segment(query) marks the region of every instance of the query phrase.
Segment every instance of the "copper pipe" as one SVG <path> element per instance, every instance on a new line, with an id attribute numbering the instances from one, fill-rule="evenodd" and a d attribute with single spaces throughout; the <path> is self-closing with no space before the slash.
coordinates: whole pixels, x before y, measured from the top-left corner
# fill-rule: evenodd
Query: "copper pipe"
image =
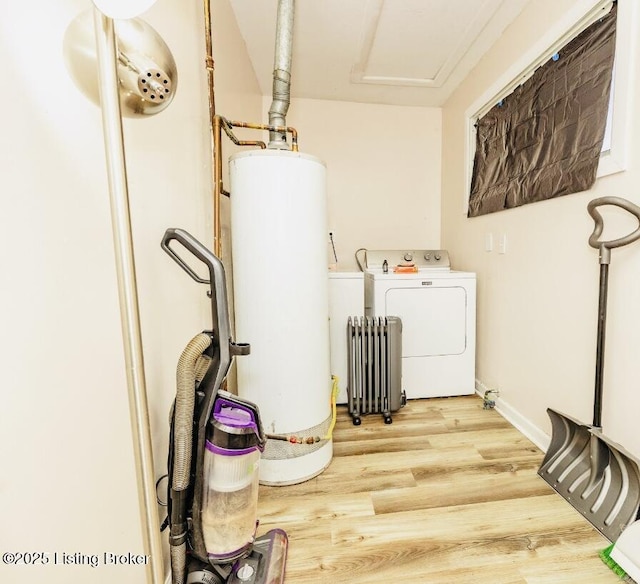
<path id="1" fill-rule="evenodd" d="M 226 134 L 233 143 L 240 146 L 257 146 L 262 149 L 266 149 L 266 144 L 262 141 L 251 141 L 239 140 L 232 131 L 232 127 L 237 127 L 290 133 L 292 137 L 292 151 L 298 152 L 298 134 L 295 128 L 237 121 L 231 121 L 221 116 L 215 116 L 214 123 L 214 141 L 215 145 L 214 152 L 215 158 L 214 169 L 214 213 L 215 217 L 219 217 L 221 196 L 225 196 L 230 197 L 230 193 L 224 189 L 222 175 L 221 134 L 221 130 L 224 129 Z M 215 235 L 214 239 L 215 247 L 215 253 L 219 258 L 220 246 L 217 242 L 221 242 L 221 224 L 214 219 L 214 225 Z"/>
<path id="2" fill-rule="evenodd" d="M 220 118 L 222 126 L 226 134 L 233 143 L 239 146 L 257 146 L 262 149 L 266 149 L 266 144 L 262 141 L 251 141 L 239 140 L 234 134 L 228 122 L 225 118 L 222 117 Z"/>
<path id="3" fill-rule="evenodd" d="M 273 132 L 277 132 L 281 133 L 286 132 L 292 134 L 292 151 L 297 152 L 298 150 L 298 135 L 295 128 L 282 126 L 275 126 L 267 124 L 259 124 L 246 122 L 226 120 L 225 118 L 225 123 L 232 127 L 237 127 L 253 129 L 266 130 Z"/>
<path id="4" fill-rule="evenodd" d="M 210 121 L 212 127 L 215 114 L 215 102 L 214 75 L 215 67 L 213 58 L 211 20 L 210 0 L 204 0 L 205 41 L 206 45 L 206 65 L 208 76 L 208 93 L 209 101 Z"/>
<path id="5" fill-rule="evenodd" d="M 221 235 L 220 198 L 220 187 L 222 180 L 222 165 L 220 149 L 220 127 L 215 108 L 215 90 L 214 81 L 215 65 L 213 57 L 211 17 L 211 7 L 210 0 L 203 0 L 204 14 L 206 54 L 205 63 L 207 71 L 209 110 L 210 136 L 210 145 L 213 156 L 212 171 L 214 215 L 213 219 L 214 227 L 214 252 L 217 257 L 221 258 Z"/>
<path id="6" fill-rule="evenodd" d="M 221 193 L 223 189 L 221 138 L 221 129 L 222 125 L 220 116 L 215 116 L 213 123 L 214 155 L 214 172 L 213 176 L 214 186 L 214 252 L 217 257 L 221 259 L 222 249 L 222 233 L 221 210 Z"/>

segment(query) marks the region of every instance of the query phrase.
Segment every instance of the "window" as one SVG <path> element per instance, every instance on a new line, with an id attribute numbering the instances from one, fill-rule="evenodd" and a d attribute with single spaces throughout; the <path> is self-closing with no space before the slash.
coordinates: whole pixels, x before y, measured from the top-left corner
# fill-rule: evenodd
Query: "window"
<path id="1" fill-rule="evenodd" d="M 475 123 L 498 103 L 532 77 L 542 64 L 549 61 L 556 52 L 610 11 L 613 2 L 601 0 L 580 0 L 570 11 L 559 18 L 557 24 L 544 35 L 536 45 L 524 55 L 487 91 L 466 111 L 468 134 L 466 149 L 467 163 L 467 196 L 470 190 L 476 143 Z M 617 9 L 619 13 L 617 30 L 615 67 L 618 72 L 612 92 L 605 142 L 601 156 L 597 177 L 623 170 L 626 164 L 627 112 L 630 108 L 628 102 L 629 97 L 628 84 L 632 46 L 631 26 L 635 1 L 623 0 Z M 468 198 L 465 197 L 464 212 L 468 212 Z M 610 146 L 606 146 L 610 136 Z"/>

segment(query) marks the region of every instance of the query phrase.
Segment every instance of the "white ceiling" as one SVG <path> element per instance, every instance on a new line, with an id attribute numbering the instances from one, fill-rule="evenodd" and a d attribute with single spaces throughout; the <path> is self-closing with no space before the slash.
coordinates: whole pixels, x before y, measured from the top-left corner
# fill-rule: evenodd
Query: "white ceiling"
<path id="1" fill-rule="evenodd" d="M 417 106 L 440 106 L 499 37 L 509 24 L 531 0 L 296 0 L 291 93 L 293 97 Z M 230 0 L 263 94 L 271 95 L 274 54 L 277 0 Z"/>

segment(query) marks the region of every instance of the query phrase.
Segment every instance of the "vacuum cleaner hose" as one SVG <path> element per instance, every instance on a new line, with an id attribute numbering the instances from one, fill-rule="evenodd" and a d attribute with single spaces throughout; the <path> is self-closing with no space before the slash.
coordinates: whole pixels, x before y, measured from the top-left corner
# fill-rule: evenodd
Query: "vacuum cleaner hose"
<path id="1" fill-rule="evenodd" d="M 187 558 L 186 549 L 186 542 L 185 542 L 177 546 L 170 546 L 170 556 L 172 579 L 172 584 L 185 584 L 186 580 L 186 574 L 187 570 L 186 563 Z"/>
<path id="2" fill-rule="evenodd" d="M 190 481 L 191 460 L 192 456 L 193 424 L 196 394 L 195 387 L 196 380 L 201 379 L 203 374 L 203 363 L 202 354 L 212 343 L 211 337 L 201 332 L 190 341 L 179 358 L 177 369 L 177 390 L 174 408 L 173 433 L 172 494 L 175 499 L 172 511 L 172 522 L 170 538 L 170 559 L 173 584 L 184 584 L 186 577 L 186 565 L 187 559 L 186 548 L 187 526 L 185 512 L 185 499 Z"/>
<path id="3" fill-rule="evenodd" d="M 196 366 L 202 354 L 211 344 L 212 340 L 207 334 L 200 333 L 189 342 L 180 357 L 177 368 L 177 390 L 174 416 L 174 456 L 172 480 L 172 488 L 176 491 L 186 490 L 189 486 L 192 452 L 192 436 L 195 399 Z"/>

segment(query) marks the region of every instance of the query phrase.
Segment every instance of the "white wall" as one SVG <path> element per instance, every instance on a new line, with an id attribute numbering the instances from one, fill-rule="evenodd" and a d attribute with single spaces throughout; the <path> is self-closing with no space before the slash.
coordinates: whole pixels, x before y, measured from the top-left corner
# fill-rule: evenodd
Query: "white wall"
<path id="1" fill-rule="evenodd" d="M 3 383 L 0 413 L 0 517 L 0 551 L 46 552 L 62 554 L 143 553 L 122 346 L 100 111 L 75 88 L 63 65 L 62 40 L 69 21 L 92 4 L 82 0 L 37 1 L 29 3 L 0 3 L 0 50 L 4 57 L 3 126 L 0 142 L 0 175 L 4 242 L 0 278 Z M 127 120 L 124 125 L 147 383 L 157 476 L 165 472 L 169 407 L 175 391 L 175 367 L 180 353 L 189 339 L 211 323 L 204 287 L 196 285 L 159 248 L 166 227 L 183 227 L 208 245 L 212 243 L 211 182 L 202 11 L 200 4 L 161 0 L 143 17 L 158 30 L 172 50 L 178 66 L 179 80 L 175 100 L 165 112 L 149 119 Z M 227 0 L 212 1 L 218 106 L 232 117 L 254 119 L 260 115 L 261 97 Z M 135 566 L 99 567 L 54 564 L 52 558 L 47 566 L 0 566 L 0 581 L 21 584 L 41 579 L 49 584 L 88 582 L 98 584 L 146 582 L 144 568 Z"/>
<path id="2" fill-rule="evenodd" d="M 513 59 L 527 51 L 537 40 L 538 31 L 547 31 L 558 17 L 577 3 L 571 0 L 540 0 L 526 9 L 448 101 L 443 110 L 443 246 L 449 249 L 460 267 L 478 272 L 478 333 L 477 378 L 487 386 L 499 389 L 502 404 L 532 423 L 532 431 L 551 432 L 545 409 L 551 406 L 590 424 L 592 418 L 598 285 L 598 253 L 586 243 L 594 225 L 586 211 L 587 202 L 599 196 L 616 195 L 640 204 L 640 192 L 637 187 L 640 176 L 640 120 L 635 110 L 629 121 L 631 136 L 628 171 L 599 179 L 591 191 L 468 220 L 462 210 L 465 196 L 465 111 L 512 65 Z M 609 313 L 605 367 L 605 389 L 603 423 L 605 433 L 640 457 L 640 440 L 636 414 L 640 407 L 640 360 L 636 357 L 640 339 L 640 305 L 637 301 L 640 284 L 640 244 L 613 252 L 610 280 Z M 633 229 L 633 222 L 614 210 L 608 213 L 615 228 L 604 232 L 614 237 Z M 508 251 L 504 255 L 497 253 L 497 239 L 506 234 Z M 494 252 L 484 252 L 486 234 L 494 234 Z M 629 79 L 635 97 L 639 94 L 638 78 Z M 622 3 L 619 21 L 629 23 Z M 640 23 L 634 20 L 632 36 L 637 37 Z M 617 75 L 629 75 L 627 71 L 617 71 Z"/>
<path id="3" fill-rule="evenodd" d="M 333 233 L 340 269 L 356 269 L 354 254 L 357 249 L 438 248 L 440 241 L 441 112 L 439 108 L 424 108 L 367 104 L 293 98 L 287 116 L 287 124 L 298 129 L 300 151 L 320 157 L 327 165 L 329 227 Z M 264 99 L 265 124 L 271 97 Z M 332 256 L 328 245 L 328 263 Z"/>

